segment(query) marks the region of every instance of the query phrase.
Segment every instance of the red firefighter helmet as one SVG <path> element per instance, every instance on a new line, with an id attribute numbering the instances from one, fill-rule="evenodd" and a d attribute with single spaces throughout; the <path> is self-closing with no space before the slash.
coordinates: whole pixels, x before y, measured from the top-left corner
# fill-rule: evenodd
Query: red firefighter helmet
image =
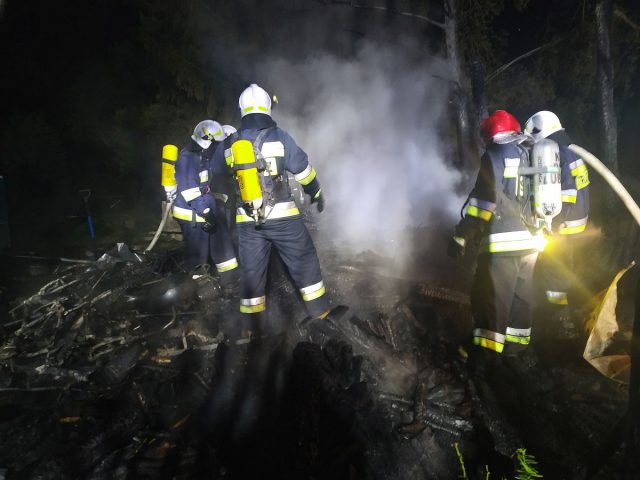
<path id="1" fill-rule="evenodd" d="M 508 133 L 515 134 L 521 132 L 520 124 L 514 116 L 505 110 L 497 110 L 481 122 L 481 132 L 484 140 L 488 145 L 498 134 Z"/>

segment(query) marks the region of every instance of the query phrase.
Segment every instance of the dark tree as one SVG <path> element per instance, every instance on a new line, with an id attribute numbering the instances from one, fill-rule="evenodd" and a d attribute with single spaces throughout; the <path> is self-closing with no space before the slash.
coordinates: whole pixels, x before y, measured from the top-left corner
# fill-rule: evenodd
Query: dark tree
<path id="1" fill-rule="evenodd" d="M 598 0 L 595 9 L 595 16 L 597 35 L 597 71 L 600 117 L 602 128 L 602 140 L 603 160 L 614 173 L 618 174 L 617 145 L 617 126 L 616 111 L 614 103 L 614 72 L 611 54 L 611 39 L 612 5 L 611 0 Z"/>

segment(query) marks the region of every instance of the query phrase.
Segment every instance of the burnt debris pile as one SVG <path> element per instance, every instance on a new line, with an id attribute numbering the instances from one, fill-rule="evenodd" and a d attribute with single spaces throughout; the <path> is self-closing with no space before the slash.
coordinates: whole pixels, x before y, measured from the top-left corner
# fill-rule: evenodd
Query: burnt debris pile
<path id="1" fill-rule="evenodd" d="M 59 270 L 57 278 L 42 287 L 36 294 L 20 301 L 9 311 L 9 321 L 4 325 L 0 353 L 0 443 L 5 446 L 0 454 L 0 466 L 8 470 L 9 478 L 124 478 L 128 475 L 144 476 L 145 470 L 160 466 L 175 449 L 175 436 L 208 393 L 213 369 L 213 355 L 223 336 L 218 332 L 218 316 L 224 303 L 219 286 L 211 276 L 205 275 L 196 281 L 183 274 L 171 272 L 172 258 L 142 256 L 120 245 L 94 263 L 76 265 Z M 186 451 L 177 463 L 191 461 Z"/>
<path id="2" fill-rule="evenodd" d="M 236 299 L 206 272 L 195 280 L 181 271 L 173 255 L 141 255 L 120 245 L 96 261 L 62 268 L 33 295 L 12 302 L 0 345 L 0 468 L 6 478 L 70 479 L 75 478 L 143 479 L 242 478 L 420 479 L 533 478 L 537 471 L 549 478 L 577 478 L 624 414 L 625 392 L 586 366 L 565 365 L 557 358 L 530 352 L 495 367 L 483 382 L 472 381 L 467 373 L 467 339 L 471 326 L 467 297 L 456 290 L 386 276 L 374 257 L 340 261 L 334 254 L 324 270 L 334 303 L 348 306 L 334 309 L 335 328 L 326 336 L 305 328 L 295 292 L 282 269 L 270 279 L 269 295 L 275 318 L 268 333 L 250 342 L 234 342 L 232 333 L 238 321 Z M 621 460 L 614 454 L 599 478 L 609 478 Z"/>

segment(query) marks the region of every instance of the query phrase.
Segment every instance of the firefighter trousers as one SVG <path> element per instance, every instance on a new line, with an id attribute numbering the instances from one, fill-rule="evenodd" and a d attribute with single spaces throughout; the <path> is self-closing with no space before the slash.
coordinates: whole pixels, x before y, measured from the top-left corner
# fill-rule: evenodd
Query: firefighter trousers
<path id="1" fill-rule="evenodd" d="M 533 275 L 537 252 L 527 253 L 520 255 L 499 255 L 486 253 L 479 256 L 477 267 L 471 290 L 471 306 L 474 323 L 473 344 L 501 353 L 517 352 L 528 345 L 531 337 L 533 294 Z"/>
<path id="2" fill-rule="evenodd" d="M 208 233 L 202 230 L 201 223 L 188 222 L 179 220 L 185 246 L 184 268 L 188 272 L 192 272 L 199 266 L 208 264 L 212 260 L 223 284 L 235 281 L 238 274 L 238 263 L 235 253 L 232 240 L 225 222 L 218 222 L 216 232 Z"/>
<path id="3" fill-rule="evenodd" d="M 545 302 L 550 305 L 561 306 L 565 306 L 569 305 L 568 291 L 571 285 L 574 267 L 574 255 L 573 236 L 559 235 L 553 235 L 546 250 L 541 254 L 536 266 L 536 277 L 544 295 L 544 300 L 541 299 L 541 305 Z"/>
<path id="4" fill-rule="evenodd" d="M 266 293 L 267 273 L 272 245 L 276 249 L 285 264 L 296 287 L 300 292 L 308 313 L 311 317 L 316 317 L 326 312 L 330 308 L 322 278 L 320 266 L 315 246 L 301 217 L 295 217 L 268 221 L 257 228 L 254 222 L 237 223 L 239 255 L 241 265 L 240 310 L 244 315 L 244 323 L 253 328 L 266 328 Z"/>

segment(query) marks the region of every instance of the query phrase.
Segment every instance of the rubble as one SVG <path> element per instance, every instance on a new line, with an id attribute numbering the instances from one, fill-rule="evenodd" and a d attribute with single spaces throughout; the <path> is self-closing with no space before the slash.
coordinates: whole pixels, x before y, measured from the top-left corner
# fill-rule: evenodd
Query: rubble
<path id="1" fill-rule="evenodd" d="M 0 444 L 0 468 L 8 478 L 246 478 L 258 475 L 281 478 L 455 479 L 464 471 L 465 478 L 515 478 L 519 468 L 518 458 L 530 459 L 547 478 L 577 478 L 590 453 L 596 451 L 624 412 L 626 392 L 586 366 L 575 368 L 531 355 L 513 360 L 508 366 L 513 379 L 499 402 L 484 404 L 467 374 L 466 338 L 470 325 L 468 297 L 450 288 L 388 277 L 375 265 L 329 257 L 335 262 L 324 267 L 334 303 L 346 305 L 331 337 L 314 338 L 300 322 L 304 313 L 284 272 L 271 279 L 270 291 L 275 319 L 270 335 L 240 346 L 228 341 L 237 306 L 210 274 L 194 280 L 180 271 L 174 254 L 139 254 L 120 244 L 94 263 L 60 264 L 54 276 L 33 295 L 14 302 L 5 323 L 0 348 Z M 619 466 L 620 458 L 613 456 L 602 478 Z"/>

